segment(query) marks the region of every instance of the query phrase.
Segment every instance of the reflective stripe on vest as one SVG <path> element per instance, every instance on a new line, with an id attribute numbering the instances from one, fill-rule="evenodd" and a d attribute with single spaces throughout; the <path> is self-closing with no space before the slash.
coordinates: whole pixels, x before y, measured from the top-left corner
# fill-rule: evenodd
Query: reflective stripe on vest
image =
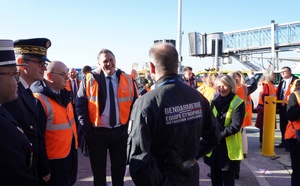
<path id="1" fill-rule="evenodd" d="M 240 131 L 235 134 L 229 136 L 225 138 L 226 142 L 227 149 L 228 153 L 228 156 L 230 160 L 241 160 L 243 159 L 242 140 L 242 136 Z M 236 95 L 235 95 L 231 101 L 227 112 L 226 115 L 224 126 L 227 127 L 229 126 L 231 122 L 232 116 L 233 111 L 237 109 L 236 108 L 244 102 L 243 100 Z M 218 112 L 215 106 L 214 106 L 212 111 L 213 111 L 214 116 L 217 117 Z M 212 155 L 210 154 L 206 155 L 208 156 Z"/>
<path id="2" fill-rule="evenodd" d="M 71 101 L 67 106 L 67 108 L 65 108 L 53 100 L 40 93 L 33 94 L 40 100 L 46 113 L 47 119 L 46 129 L 45 134 L 45 140 L 46 148 L 48 159 L 61 159 L 66 157 L 69 155 L 71 148 L 73 137 L 74 135 L 75 141 L 75 148 L 78 149 L 78 140 L 76 124 L 75 122 L 73 109 L 71 103 Z"/>
<path id="3" fill-rule="evenodd" d="M 285 139 L 290 139 L 295 138 L 296 140 L 296 134 L 295 130 L 300 130 L 300 119 L 297 120 L 292 122 L 290 121 L 289 120 L 286 128 L 285 137 Z M 295 91 L 292 93 L 294 93 L 296 97 L 298 102 L 298 106 L 300 106 L 300 93 L 299 91 Z"/>
<path id="4" fill-rule="evenodd" d="M 119 107 L 120 123 L 124 125 L 128 122 L 130 114 L 131 107 L 133 102 L 134 94 L 134 86 L 130 76 L 124 73 L 121 73 L 118 86 L 118 103 Z M 90 73 L 86 75 L 86 95 L 88 100 L 88 104 L 89 118 L 91 122 L 95 126 L 99 126 L 101 120 L 100 117 L 99 87 L 98 83 L 94 78 L 94 76 Z"/>

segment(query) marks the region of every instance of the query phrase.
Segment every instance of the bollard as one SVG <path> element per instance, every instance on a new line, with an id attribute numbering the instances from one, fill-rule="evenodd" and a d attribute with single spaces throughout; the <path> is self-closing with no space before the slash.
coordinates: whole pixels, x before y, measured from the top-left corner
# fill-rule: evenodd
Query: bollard
<path id="1" fill-rule="evenodd" d="M 275 156 L 274 147 L 274 137 L 275 133 L 276 113 L 276 99 L 278 99 L 274 96 L 265 96 L 264 99 L 264 109 L 263 128 L 263 135 L 262 146 L 262 150 L 261 154 L 265 156 Z"/>

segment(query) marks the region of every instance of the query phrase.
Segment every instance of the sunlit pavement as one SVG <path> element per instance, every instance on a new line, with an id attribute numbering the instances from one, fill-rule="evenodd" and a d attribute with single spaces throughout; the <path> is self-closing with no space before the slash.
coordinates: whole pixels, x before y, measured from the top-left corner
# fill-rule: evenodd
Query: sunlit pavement
<path id="1" fill-rule="evenodd" d="M 252 126 L 246 128 L 248 139 L 248 147 L 249 151 L 246 159 L 242 161 L 241 165 L 240 178 L 236 182 L 236 186 L 289 186 L 291 179 L 291 169 L 290 165 L 291 163 L 289 153 L 282 148 L 279 149 L 275 148 L 274 149 L 276 155 L 271 157 L 261 155 L 258 138 L 259 132 L 257 128 Z M 83 156 L 81 152 L 79 152 L 79 163 L 77 181 L 74 186 L 92 186 L 93 184 L 92 180 L 93 180 L 89 159 Z M 206 174 L 210 172 L 210 169 L 203 161 L 201 158 L 198 162 L 200 166 L 200 181 L 199 179 L 200 186 L 210 186 L 211 184 L 210 178 Z M 134 183 L 132 181 L 127 167 L 125 176 L 124 181 L 124 186 L 134 186 Z M 280 143 L 281 135 L 279 129 L 275 129 L 275 144 Z M 109 169 L 110 165 L 108 160 L 107 167 L 107 185 L 111 186 L 111 179 Z M 255 118 L 257 114 L 253 114 L 253 118 Z"/>

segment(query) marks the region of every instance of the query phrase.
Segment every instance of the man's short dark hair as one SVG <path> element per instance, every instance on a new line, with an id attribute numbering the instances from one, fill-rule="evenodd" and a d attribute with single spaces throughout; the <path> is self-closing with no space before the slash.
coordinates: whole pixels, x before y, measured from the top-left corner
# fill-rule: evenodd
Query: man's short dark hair
<path id="1" fill-rule="evenodd" d="M 84 66 L 82 69 L 82 73 L 84 73 L 84 74 L 92 71 L 92 68 L 88 65 Z"/>
<path id="2" fill-rule="evenodd" d="M 97 56 L 97 59 L 98 61 L 101 54 L 105 54 L 109 53 L 113 55 L 114 59 L 115 57 L 115 56 L 112 51 L 111 51 L 107 49 L 104 49 L 100 50 L 100 51 Z"/>
<path id="3" fill-rule="evenodd" d="M 185 66 L 184 69 L 184 71 L 188 71 L 188 70 L 192 71 L 193 70 L 192 67 L 188 66 Z"/>
<path id="4" fill-rule="evenodd" d="M 291 68 L 287 66 L 285 66 L 280 69 L 286 69 L 290 72 L 291 72 Z"/>

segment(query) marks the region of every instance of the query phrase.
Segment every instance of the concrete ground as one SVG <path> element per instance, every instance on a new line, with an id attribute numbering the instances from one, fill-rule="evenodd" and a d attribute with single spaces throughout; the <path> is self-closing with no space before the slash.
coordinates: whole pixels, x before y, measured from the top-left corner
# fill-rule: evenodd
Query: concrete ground
<path id="1" fill-rule="evenodd" d="M 289 186 L 291 181 L 291 163 L 289 153 L 285 149 L 279 148 L 281 149 L 274 148 L 274 156 L 265 156 L 261 154 L 261 150 L 258 139 L 259 133 L 258 129 L 252 126 L 246 128 L 248 140 L 248 147 L 249 151 L 246 159 L 242 161 L 241 165 L 240 178 L 236 182 L 235 186 Z M 92 173 L 90 167 L 90 163 L 88 157 L 84 157 L 79 151 L 78 179 L 74 186 L 92 186 L 93 184 L 92 179 L 93 181 Z M 198 161 L 200 168 L 200 177 L 199 184 L 202 186 L 207 186 L 211 185 L 210 179 L 206 174 L 210 172 L 210 168 L 204 163 L 202 158 Z M 125 182 L 124 186 L 134 186 L 134 183 L 132 182 L 127 166 L 126 173 L 124 180 Z M 281 137 L 279 129 L 275 130 L 274 138 L 275 144 L 281 143 L 280 142 Z M 107 168 L 107 185 L 112 185 L 111 183 L 110 170 Z M 253 118 L 255 118 L 257 114 L 253 114 Z M 109 167 L 109 160 L 107 166 Z"/>

